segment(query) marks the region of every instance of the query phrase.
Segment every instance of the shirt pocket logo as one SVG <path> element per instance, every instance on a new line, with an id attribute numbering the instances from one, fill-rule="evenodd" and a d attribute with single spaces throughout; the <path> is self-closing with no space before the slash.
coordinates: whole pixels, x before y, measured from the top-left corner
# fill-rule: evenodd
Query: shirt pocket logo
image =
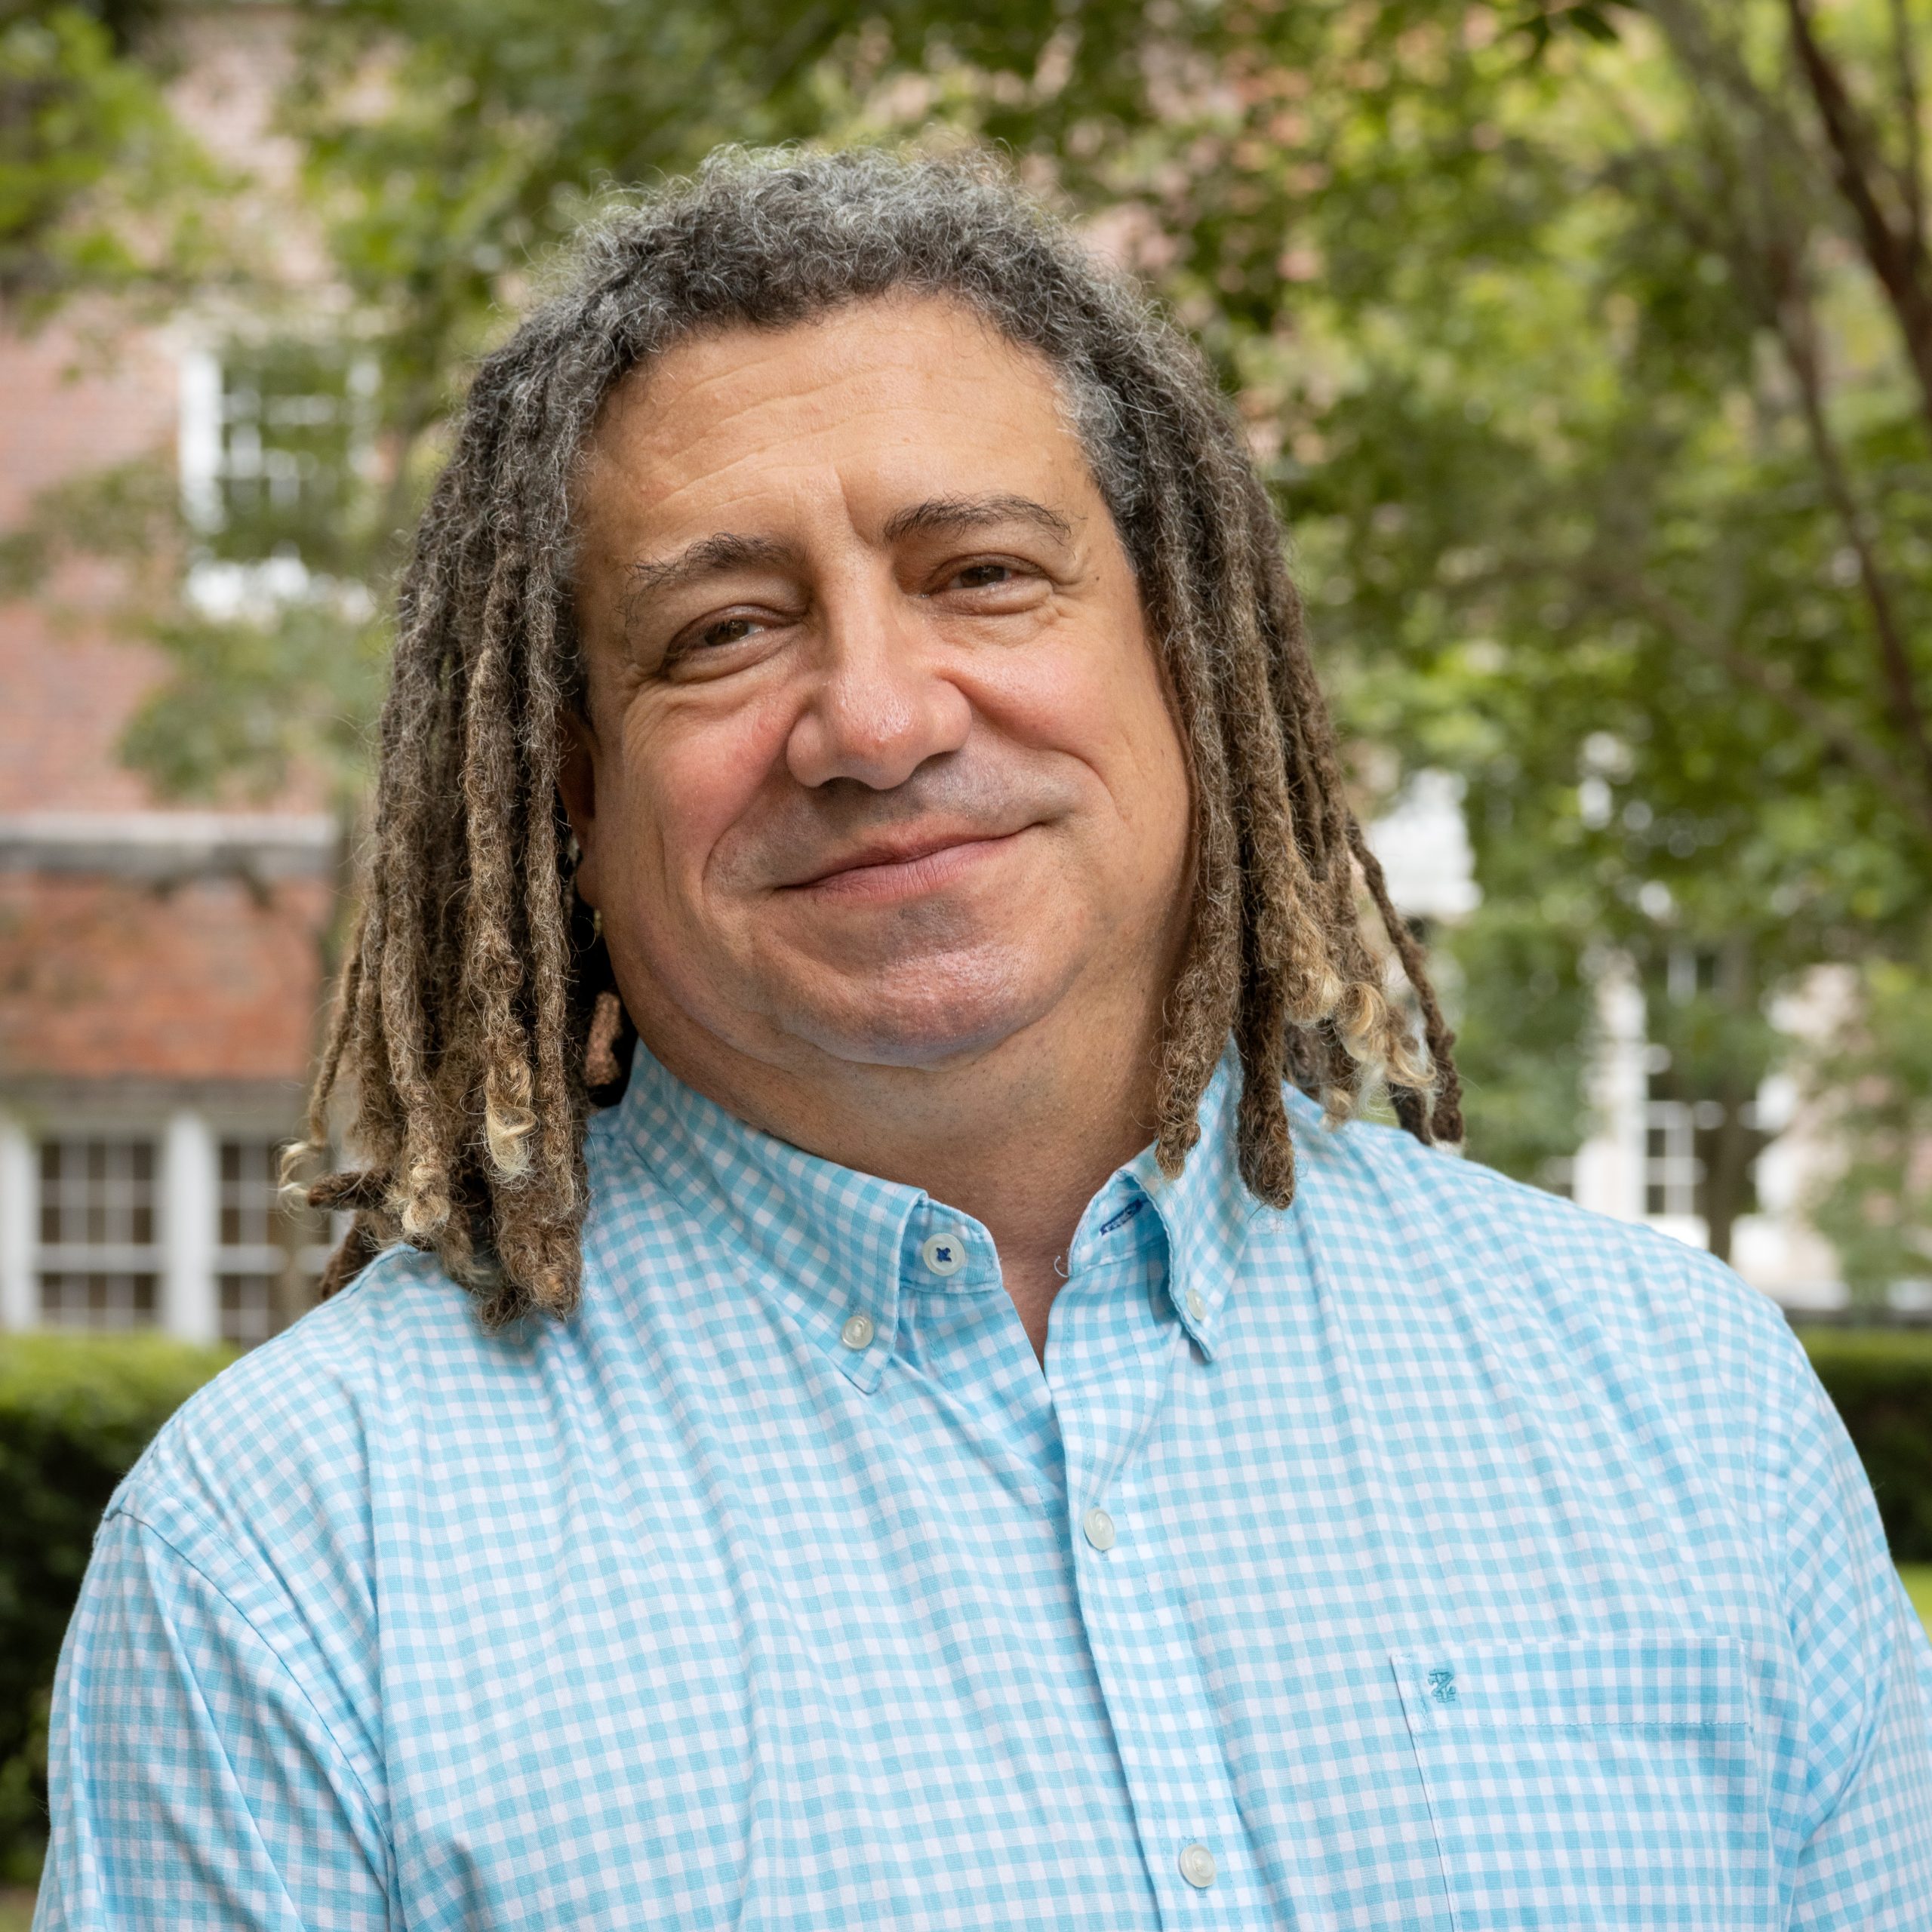
<path id="1" fill-rule="evenodd" d="M 1391 1655 L 1435 1832 L 1456 1932 L 1527 1932 L 1527 1928 L 1752 1932 L 1776 1924 L 1779 1885 L 1755 1758 L 1744 1657 L 1735 1640 L 1717 1636 L 1622 1636 L 1533 1645 L 1474 1645 Z"/>

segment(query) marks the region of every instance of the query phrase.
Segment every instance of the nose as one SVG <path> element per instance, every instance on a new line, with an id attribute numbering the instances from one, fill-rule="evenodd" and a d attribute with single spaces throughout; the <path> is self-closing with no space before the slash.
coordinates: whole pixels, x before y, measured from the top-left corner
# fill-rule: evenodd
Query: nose
<path id="1" fill-rule="evenodd" d="M 927 759 L 960 749 L 971 727 L 971 706 L 964 692 L 942 672 L 928 648 L 912 600 L 890 579 L 846 586 L 824 605 L 821 663 L 786 743 L 786 764 L 795 780 L 809 788 L 850 778 L 875 791 L 886 791 L 902 785 Z"/>

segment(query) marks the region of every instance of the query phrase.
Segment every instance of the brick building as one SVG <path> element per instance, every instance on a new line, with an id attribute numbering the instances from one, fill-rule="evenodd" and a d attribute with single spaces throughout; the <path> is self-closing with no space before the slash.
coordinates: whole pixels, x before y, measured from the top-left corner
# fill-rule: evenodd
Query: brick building
<path id="1" fill-rule="evenodd" d="M 337 829 L 313 792 L 186 803 L 159 795 L 122 757 L 122 734 L 168 666 L 115 620 L 125 587 L 114 567 L 80 561 L 0 608 L 0 1325 L 159 1326 L 188 1339 L 251 1342 L 281 1325 L 308 1300 L 318 1230 L 294 1223 L 277 1207 L 276 1150 L 299 1121 L 321 998 L 322 949 L 334 903 Z M 300 568 L 274 518 L 328 481 L 315 448 L 318 420 L 346 447 L 348 405 L 343 383 L 317 407 L 301 354 L 290 355 L 272 326 L 211 314 L 135 327 L 89 312 L 31 333 L 0 330 L 0 532 L 22 528 L 49 489 L 140 463 L 177 475 L 205 540 L 181 566 L 211 577 Z M 205 142 L 274 186 L 265 114 L 288 45 L 285 9 L 216 8 L 183 18 L 180 111 Z M 285 251 L 291 286 L 303 279 L 299 238 Z"/>

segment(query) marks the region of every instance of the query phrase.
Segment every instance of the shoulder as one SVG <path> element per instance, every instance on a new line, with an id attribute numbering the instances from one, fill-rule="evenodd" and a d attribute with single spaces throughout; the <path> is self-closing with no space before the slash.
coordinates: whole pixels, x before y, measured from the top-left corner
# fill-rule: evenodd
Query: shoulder
<path id="1" fill-rule="evenodd" d="M 1663 1380 L 1697 1383 L 1712 1398 L 1761 1413 L 1801 1397 L 1813 1380 L 1801 1348 L 1777 1306 L 1710 1254 L 1645 1226 L 1614 1220 L 1392 1128 L 1362 1121 L 1329 1129 L 1311 1104 L 1297 1097 L 1294 1112 L 1300 1194 L 1290 1215 L 1305 1217 L 1303 1234 L 1337 1271 L 1400 1269 L 1413 1291 L 1446 1297 L 1492 1332 L 1549 1337 L 1573 1358 L 1614 1355 Z"/>
<path id="2" fill-rule="evenodd" d="M 1485 1432 L 1499 1454 L 1540 1457 L 1635 1521 L 1675 1515 L 1686 1547 L 1722 1543 L 1759 1586 L 1783 1587 L 1793 1526 L 1829 1496 L 1838 1534 L 1864 1537 L 1869 1499 L 1859 1500 L 1856 1463 L 1800 1343 L 1776 1304 L 1709 1254 L 1643 1226 L 1615 1221 L 1392 1130 L 1359 1122 L 1330 1131 L 1304 1106 L 1297 1110 L 1300 1188 L 1289 1210 L 1256 1217 L 1278 1246 L 1280 1278 L 1311 1281 L 1332 1343 L 1462 1440 Z"/>
<path id="3" fill-rule="evenodd" d="M 217 1536 L 280 1568 L 289 1545 L 322 1525 L 340 1543 L 367 1536 L 372 1488 L 405 1489 L 431 1466 L 505 1465 L 512 1441 L 552 1426 L 557 1379 L 569 1382 L 608 1336 L 611 1312 L 601 1306 L 614 1220 L 623 1235 L 653 1232 L 649 1254 L 662 1256 L 687 1217 L 608 1115 L 593 1122 L 586 1153 L 592 1187 L 584 1234 L 587 1278 L 585 1309 L 567 1322 L 535 1315 L 495 1331 L 482 1326 L 474 1300 L 430 1255 L 402 1246 L 383 1252 L 346 1290 L 229 1367 L 177 1411 L 122 1485 L 110 1506 L 168 1534 Z M 634 1238 L 623 1243 L 622 1263 L 635 1267 L 640 1250 Z"/>
<path id="4" fill-rule="evenodd" d="M 397 1432 L 430 1429 L 517 1353 L 517 1340 L 488 1336 L 475 1318 L 470 1297 L 429 1257 L 400 1248 L 381 1255 L 346 1291 L 230 1366 L 176 1411 L 118 1489 L 108 1511 L 141 1522 L 198 1564 L 235 1563 L 282 1577 L 305 1561 L 345 1574 L 365 1571 L 371 1462 L 406 1452 Z"/>
<path id="5" fill-rule="evenodd" d="M 105 1765 L 112 1782 L 163 1776 L 189 1809 L 256 1781 L 327 1835 L 330 1806 L 339 1804 L 379 1871 L 386 1798 L 384 1724 L 385 1635 L 405 1604 L 386 1587 L 377 1551 L 386 1509 L 376 1469 L 408 1468 L 410 1442 L 396 1428 L 395 1383 L 460 1379 L 487 1344 L 461 1291 L 425 1257 L 406 1251 L 380 1257 L 352 1287 L 229 1367 L 175 1412 L 114 1494 L 97 1539 L 63 1654 L 54 1709 L 57 1844 L 92 1801 L 66 1770 Z"/>

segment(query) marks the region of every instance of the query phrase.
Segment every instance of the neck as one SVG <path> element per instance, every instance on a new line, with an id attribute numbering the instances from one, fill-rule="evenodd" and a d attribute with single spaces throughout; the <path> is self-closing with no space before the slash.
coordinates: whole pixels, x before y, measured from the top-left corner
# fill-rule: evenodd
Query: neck
<path id="1" fill-rule="evenodd" d="M 1037 1355 L 1044 1359 L 1050 1310 L 1081 1212 L 1110 1175 L 1146 1146 L 1152 1134 L 1158 1006 L 1143 1013 L 1096 1017 L 1075 1027 L 1043 1021 L 966 1062 L 941 1068 L 881 1067 L 823 1056 L 809 1069 L 774 1066 L 726 1048 L 712 1036 L 660 1012 L 643 1031 L 646 1045 L 672 1072 L 741 1119 L 826 1160 L 923 1190 L 984 1224 L 997 1245 L 1004 1282 Z"/>

